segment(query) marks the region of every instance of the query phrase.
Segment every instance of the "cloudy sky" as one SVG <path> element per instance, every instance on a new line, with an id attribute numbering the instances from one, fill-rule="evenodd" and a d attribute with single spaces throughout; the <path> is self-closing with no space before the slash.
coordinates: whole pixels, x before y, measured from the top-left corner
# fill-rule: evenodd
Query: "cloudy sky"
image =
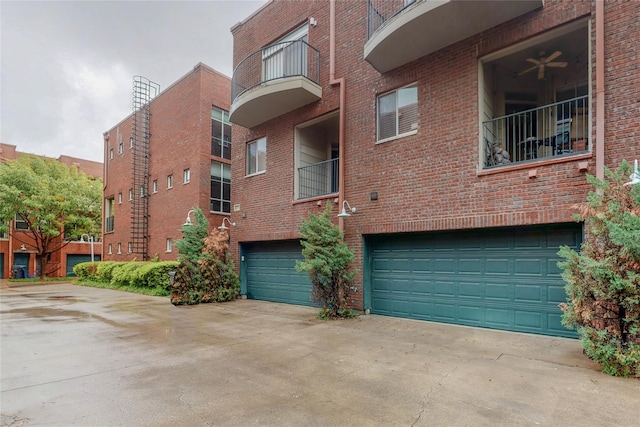
<path id="1" fill-rule="evenodd" d="M 191 70 L 197 63 L 202 62 L 231 77 L 232 72 L 232 37 L 229 28 L 246 18 L 264 4 L 265 0 L 159 1 L 16 1 L 1 1 L 0 6 L 0 142 L 17 146 L 18 151 L 57 157 L 63 154 L 103 162 L 103 133 L 131 113 L 133 75 L 141 75 L 159 84 L 162 90 Z"/>

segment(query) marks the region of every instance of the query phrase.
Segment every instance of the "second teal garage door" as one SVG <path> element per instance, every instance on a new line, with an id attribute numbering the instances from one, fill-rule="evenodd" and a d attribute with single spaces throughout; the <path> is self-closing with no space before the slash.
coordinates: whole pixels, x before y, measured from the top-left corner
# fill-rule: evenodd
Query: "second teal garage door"
<path id="1" fill-rule="evenodd" d="M 372 313 L 458 324 L 558 336 L 575 337 L 575 333 L 561 326 L 561 311 L 557 305 L 566 300 L 563 280 L 557 264 L 559 247 L 564 244 L 578 249 L 582 238 L 582 227 L 578 224 L 564 224 L 556 226 L 482 230 L 441 233 L 374 236 L 366 238 L 368 255 L 368 301 Z"/>
<path id="2" fill-rule="evenodd" d="M 243 276 L 241 279 L 246 287 L 247 298 L 253 299 L 302 305 L 313 305 L 310 300 L 311 294 L 311 283 L 307 273 L 296 272 L 295 265 L 295 260 L 303 260 L 300 243 L 296 241 L 281 241 L 283 242 L 254 243 L 242 245 L 242 254 L 243 258 L 241 272 Z"/>

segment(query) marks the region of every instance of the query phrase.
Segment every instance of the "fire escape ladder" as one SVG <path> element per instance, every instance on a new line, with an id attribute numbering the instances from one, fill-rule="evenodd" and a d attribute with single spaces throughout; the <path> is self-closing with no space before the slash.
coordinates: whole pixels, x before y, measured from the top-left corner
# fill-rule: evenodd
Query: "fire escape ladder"
<path id="1" fill-rule="evenodd" d="M 150 140 L 150 102 L 159 92 L 160 86 L 141 76 L 135 76 L 133 86 L 133 119 L 131 148 L 132 152 L 132 183 L 133 197 L 131 205 L 131 250 L 134 255 L 140 256 L 142 260 L 149 260 L 149 223 L 148 204 Z"/>

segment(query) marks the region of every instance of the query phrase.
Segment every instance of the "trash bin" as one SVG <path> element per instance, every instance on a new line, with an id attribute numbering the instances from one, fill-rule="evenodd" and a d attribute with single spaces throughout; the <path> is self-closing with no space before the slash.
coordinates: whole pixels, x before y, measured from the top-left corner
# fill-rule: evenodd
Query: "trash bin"
<path id="1" fill-rule="evenodd" d="M 25 272 L 27 267 L 23 265 L 14 265 L 12 268 L 12 274 L 13 278 L 19 279 L 20 278 L 25 278 Z"/>
<path id="2" fill-rule="evenodd" d="M 23 276 L 21 277 L 25 278 L 29 278 L 28 269 L 26 266 L 23 266 L 22 268 Z"/>

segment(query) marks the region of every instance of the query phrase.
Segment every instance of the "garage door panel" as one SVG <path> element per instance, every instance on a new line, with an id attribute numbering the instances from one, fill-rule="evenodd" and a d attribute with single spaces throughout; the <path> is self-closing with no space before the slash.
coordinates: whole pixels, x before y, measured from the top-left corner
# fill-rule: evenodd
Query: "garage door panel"
<path id="1" fill-rule="evenodd" d="M 555 226 L 522 228 L 517 230 L 476 230 L 463 233 L 441 233 L 367 237 L 370 271 L 371 309 L 373 313 L 528 332 L 575 337 L 575 333 L 560 326 L 561 312 L 557 305 L 566 299 L 564 286 L 558 266 L 558 246 L 566 245 L 578 248 L 581 238 L 581 226 L 572 224 Z M 384 261 L 375 258 L 382 253 L 384 248 Z M 398 244 L 403 249 L 398 253 L 394 250 Z M 380 265 L 387 267 L 381 272 Z M 393 300 L 399 300 L 396 307 Z"/>
<path id="2" fill-rule="evenodd" d="M 307 273 L 296 271 L 295 266 L 296 260 L 303 260 L 300 243 L 296 241 L 286 241 L 284 242 L 274 242 L 259 244 L 247 244 L 243 246 L 243 254 L 245 261 L 247 297 L 253 299 L 296 304 L 301 305 L 312 305 L 311 299 L 311 284 Z"/>

